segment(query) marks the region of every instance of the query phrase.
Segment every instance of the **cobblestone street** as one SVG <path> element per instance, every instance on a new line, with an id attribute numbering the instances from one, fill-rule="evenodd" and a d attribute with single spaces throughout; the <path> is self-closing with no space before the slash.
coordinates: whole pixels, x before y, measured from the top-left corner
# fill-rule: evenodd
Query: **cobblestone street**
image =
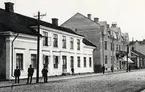
<path id="1" fill-rule="evenodd" d="M 27 85 L 23 85 L 10 87 L 0 88 L 0 92 L 138 92 L 145 88 L 145 70 L 136 70 L 138 71 L 133 71 L 128 73 L 124 72 L 118 73 L 113 73 L 115 74 L 110 73 L 103 75 L 103 74 L 88 76 L 80 78 L 76 78 L 64 80 L 65 79 L 54 81 L 50 81 L 47 83 L 33 84 Z M 76 76 L 78 76 L 77 74 Z"/>

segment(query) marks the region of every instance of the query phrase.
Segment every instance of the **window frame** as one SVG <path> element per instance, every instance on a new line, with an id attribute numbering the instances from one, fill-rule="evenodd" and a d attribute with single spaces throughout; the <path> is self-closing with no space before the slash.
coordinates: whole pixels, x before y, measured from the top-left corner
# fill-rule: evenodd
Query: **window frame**
<path id="1" fill-rule="evenodd" d="M 85 56 L 84 59 L 84 67 L 87 67 L 87 61 Z"/>
<path id="2" fill-rule="evenodd" d="M 62 48 L 66 49 L 67 46 L 66 41 L 66 36 L 62 36 Z"/>
<path id="3" fill-rule="evenodd" d="M 71 36 L 70 39 L 70 49 L 74 49 L 74 40 Z"/>
<path id="4" fill-rule="evenodd" d="M 43 54 L 43 65 L 45 65 L 48 69 L 49 61 L 50 56 Z M 47 62 L 47 63 L 46 64 L 46 62 Z"/>
<path id="5" fill-rule="evenodd" d="M 22 53 L 16 53 L 16 66 L 18 66 L 20 70 L 23 70 L 24 68 L 24 54 Z M 20 55 L 20 57 L 21 57 L 22 55 L 22 58 L 21 58 L 19 58 L 18 55 Z M 18 65 L 17 63 L 18 61 Z"/>
<path id="6" fill-rule="evenodd" d="M 53 67 L 54 69 L 58 69 L 59 61 L 59 56 L 54 55 L 53 58 Z M 56 62 L 56 60 L 57 60 L 57 61 Z"/>
<path id="7" fill-rule="evenodd" d="M 70 56 L 70 66 L 71 68 L 74 67 L 74 56 Z"/>
<path id="8" fill-rule="evenodd" d="M 105 41 L 105 50 L 107 50 L 107 41 Z"/>
<path id="9" fill-rule="evenodd" d="M 93 58 L 89 57 L 89 67 L 92 67 L 92 59 Z"/>
<path id="10" fill-rule="evenodd" d="M 80 50 L 80 39 L 77 39 L 77 50 Z"/>
<path id="11" fill-rule="evenodd" d="M 36 69 L 37 67 L 37 54 L 31 54 L 31 63 L 33 68 Z M 36 57 L 32 59 L 32 56 Z"/>
<path id="12" fill-rule="evenodd" d="M 106 58 L 108 58 L 106 54 L 105 56 L 105 63 L 106 65 L 108 63 L 108 59 Z"/>
<path id="13" fill-rule="evenodd" d="M 79 55 L 77 58 L 77 67 L 80 68 L 81 66 L 81 60 Z"/>
<path id="14" fill-rule="evenodd" d="M 44 34 L 43 39 L 43 46 L 48 46 L 48 32 L 43 31 L 43 36 Z"/>
<path id="15" fill-rule="evenodd" d="M 58 34 L 53 34 L 53 47 L 59 48 L 58 47 Z"/>

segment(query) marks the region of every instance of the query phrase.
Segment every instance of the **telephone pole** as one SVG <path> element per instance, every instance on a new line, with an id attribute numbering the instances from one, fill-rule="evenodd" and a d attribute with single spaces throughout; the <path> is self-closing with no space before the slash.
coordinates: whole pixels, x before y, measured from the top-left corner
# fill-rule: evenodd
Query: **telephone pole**
<path id="1" fill-rule="evenodd" d="M 37 17 L 38 21 L 37 19 L 37 28 L 38 32 L 37 41 L 37 64 L 36 62 L 37 66 L 36 79 L 36 83 L 40 82 L 39 81 L 39 64 L 40 50 L 40 16 L 45 16 L 47 14 L 44 14 L 40 15 L 40 11 L 38 11 L 38 15 L 37 15 L 33 17 Z"/>
<path id="2" fill-rule="evenodd" d="M 129 49 L 129 45 L 127 45 L 127 70 L 126 70 L 128 73 L 128 59 Z"/>

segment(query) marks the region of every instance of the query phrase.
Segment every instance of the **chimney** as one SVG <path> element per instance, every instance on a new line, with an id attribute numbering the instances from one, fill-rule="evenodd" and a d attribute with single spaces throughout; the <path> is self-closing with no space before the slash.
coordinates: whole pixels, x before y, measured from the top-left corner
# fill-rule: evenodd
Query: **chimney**
<path id="1" fill-rule="evenodd" d="M 109 28 L 109 24 L 107 24 L 107 28 Z"/>
<path id="2" fill-rule="evenodd" d="M 96 17 L 95 19 L 94 17 L 94 22 L 96 22 L 96 24 L 99 20 L 100 19 Z"/>
<path id="3" fill-rule="evenodd" d="M 91 20 L 91 14 L 87 14 L 89 20 L 90 18 Z"/>
<path id="4" fill-rule="evenodd" d="M 112 25 L 112 27 L 116 27 L 117 23 L 115 22 L 113 22 Z"/>
<path id="5" fill-rule="evenodd" d="M 58 19 L 56 18 L 52 18 L 52 24 L 56 26 L 58 26 Z"/>
<path id="6" fill-rule="evenodd" d="M 15 4 L 10 2 L 5 2 L 5 11 L 10 12 L 14 12 L 13 6 Z"/>

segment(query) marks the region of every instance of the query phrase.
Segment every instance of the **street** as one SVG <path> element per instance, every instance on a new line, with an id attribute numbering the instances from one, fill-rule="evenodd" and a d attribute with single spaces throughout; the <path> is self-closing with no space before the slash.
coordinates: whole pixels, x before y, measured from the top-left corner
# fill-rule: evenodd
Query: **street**
<path id="1" fill-rule="evenodd" d="M 107 74 L 94 75 L 89 77 L 77 78 L 74 79 L 60 80 L 54 82 L 42 83 L 38 84 L 34 84 L 18 86 L 10 87 L 0 88 L 0 92 L 139 92 L 144 89 L 145 89 L 145 70 L 138 70 L 136 71 L 128 72 L 114 73 L 112 74 L 111 72 Z"/>

